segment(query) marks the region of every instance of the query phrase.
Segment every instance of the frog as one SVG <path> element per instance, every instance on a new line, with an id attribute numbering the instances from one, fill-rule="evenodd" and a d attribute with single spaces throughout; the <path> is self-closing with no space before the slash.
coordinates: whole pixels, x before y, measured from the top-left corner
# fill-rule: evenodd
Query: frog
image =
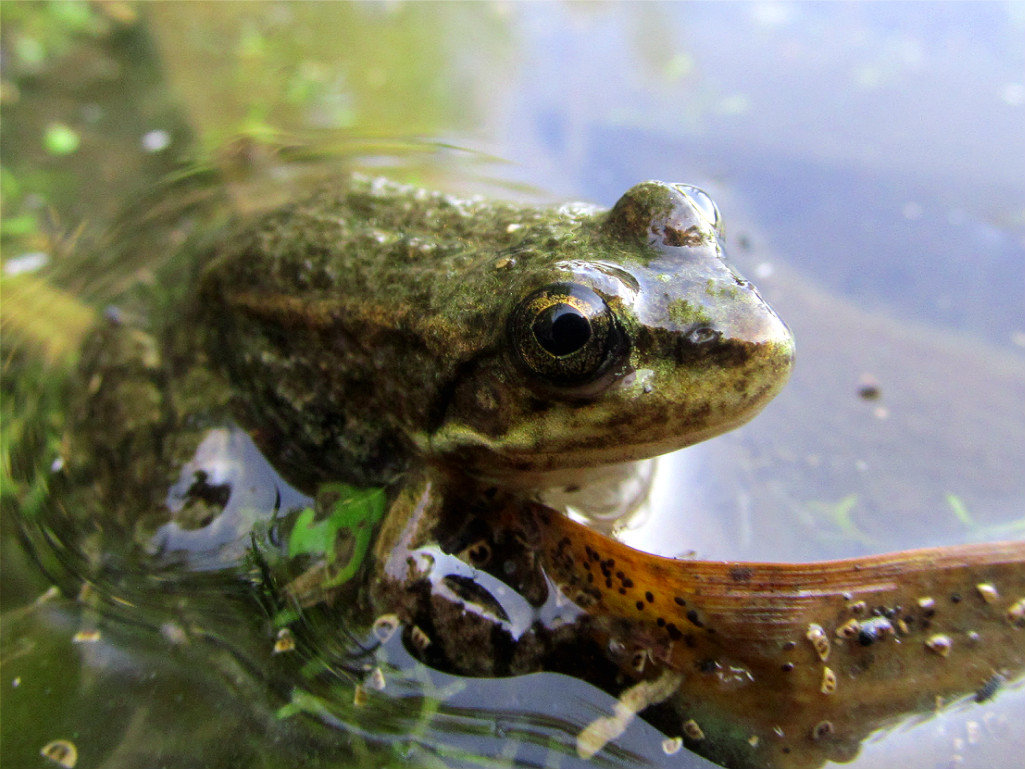
<path id="1" fill-rule="evenodd" d="M 110 318 L 84 357 L 81 416 L 66 464 L 88 468 L 93 490 L 105 491 L 119 531 L 171 557 L 175 538 L 154 539 L 154 531 L 210 527 L 232 491 L 204 473 L 181 474 L 215 428 L 222 440 L 249 439 L 290 488 L 321 504 L 292 520 L 291 551 L 320 555 L 285 586 L 294 606 L 365 605 L 380 622 L 401 624 L 408 647 L 425 663 L 463 675 L 495 676 L 549 670 L 577 675 L 621 697 L 622 713 L 640 712 L 703 755 L 730 767 L 811 767 L 852 757 L 866 735 L 895 716 L 921 709 L 923 699 L 892 696 L 883 685 L 896 667 L 919 674 L 973 643 L 970 662 L 948 665 L 925 691 L 930 703 L 1013 677 L 1023 668 L 1023 544 L 1003 543 L 817 565 L 729 564 L 663 559 L 639 552 L 545 504 L 545 491 L 587 488 L 620 468 L 712 438 L 753 418 L 784 386 L 794 363 L 794 340 L 785 323 L 727 260 L 723 218 L 707 193 L 692 185 L 649 181 L 632 186 L 609 208 L 581 203 L 535 206 L 434 192 L 379 178 L 353 176 L 229 228 L 194 266 L 178 324 L 161 338 L 119 317 Z M 591 757 L 623 726 L 621 713 L 580 732 L 577 751 Z M 355 517 L 334 505 L 356 494 L 372 500 Z M 169 510 L 166 489 L 185 478 L 180 505 Z M 325 531 L 330 541 L 319 550 L 302 545 Z"/>
<path id="2" fill-rule="evenodd" d="M 721 244 L 721 218 L 708 196 L 693 188 L 651 182 L 631 189 L 606 215 L 579 204 L 548 210 L 466 201 L 372 183 L 368 188 L 327 195 L 269 216 L 225 249 L 204 276 L 201 301 L 213 307 L 214 336 L 254 423 L 259 413 L 265 443 L 293 443 L 296 459 L 280 457 L 294 478 L 309 468 L 308 456 L 319 455 L 316 472 L 362 484 L 384 484 L 408 469 L 412 458 L 509 485 L 540 487 L 572 482 L 581 470 L 663 454 L 737 426 L 755 414 L 784 384 L 794 352 L 791 335 L 753 287 L 726 263 Z"/>

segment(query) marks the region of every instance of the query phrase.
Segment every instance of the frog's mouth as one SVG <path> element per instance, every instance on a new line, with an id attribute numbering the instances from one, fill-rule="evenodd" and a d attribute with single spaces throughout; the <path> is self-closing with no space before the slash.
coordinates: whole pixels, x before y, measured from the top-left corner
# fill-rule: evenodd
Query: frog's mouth
<path id="1" fill-rule="evenodd" d="M 792 366 L 794 348 L 788 340 L 777 343 L 748 344 L 739 352 L 740 342 L 730 342 L 728 351 L 697 367 L 688 360 L 681 364 L 631 371 L 592 400 L 543 399 L 523 388 L 489 389 L 489 396 L 501 405 L 491 415 L 464 407 L 450 410 L 444 424 L 430 436 L 427 452 L 452 468 L 508 486 L 525 487 L 549 487 L 576 484 L 582 474 L 604 466 L 650 458 L 693 445 L 738 427 L 755 416 L 784 386 Z"/>

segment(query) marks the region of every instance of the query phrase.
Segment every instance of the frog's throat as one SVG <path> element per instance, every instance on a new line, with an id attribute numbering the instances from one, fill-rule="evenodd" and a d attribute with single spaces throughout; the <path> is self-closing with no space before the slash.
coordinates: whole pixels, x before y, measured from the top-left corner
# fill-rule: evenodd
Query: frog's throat
<path id="1" fill-rule="evenodd" d="M 487 481 L 500 483 L 508 488 L 537 489 L 582 485 L 609 467 L 651 459 L 712 438 L 738 426 L 733 422 L 724 422 L 693 431 L 685 438 L 676 435 L 651 443 L 618 443 L 605 438 L 590 444 L 582 443 L 545 452 L 539 448 L 539 436 L 528 429 L 515 430 L 498 437 L 492 437 L 462 423 L 450 423 L 433 433 L 416 433 L 410 438 L 418 453 L 430 461 Z"/>

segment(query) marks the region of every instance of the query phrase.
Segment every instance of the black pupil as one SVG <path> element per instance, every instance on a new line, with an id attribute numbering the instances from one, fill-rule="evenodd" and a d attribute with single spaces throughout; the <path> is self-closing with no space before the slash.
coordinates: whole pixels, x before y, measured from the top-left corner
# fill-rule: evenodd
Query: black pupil
<path id="1" fill-rule="evenodd" d="M 559 303 L 546 308 L 538 314 L 532 326 L 533 333 L 537 341 L 546 351 L 555 356 L 564 356 L 576 352 L 585 346 L 591 337 L 591 326 L 587 318 L 576 308 L 569 304 Z"/>

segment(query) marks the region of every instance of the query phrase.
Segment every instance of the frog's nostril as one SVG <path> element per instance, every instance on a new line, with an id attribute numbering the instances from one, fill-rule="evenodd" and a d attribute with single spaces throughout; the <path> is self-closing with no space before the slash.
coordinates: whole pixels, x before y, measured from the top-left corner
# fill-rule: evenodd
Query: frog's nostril
<path id="1" fill-rule="evenodd" d="M 702 345 L 709 344 L 717 340 L 722 336 L 720 332 L 708 326 L 698 326 L 690 331 L 687 335 L 687 341 L 692 344 L 697 345 Z"/>
<path id="2" fill-rule="evenodd" d="M 663 245 L 671 247 L 688 247 L 699 246 L 711 239 L 710 235 L 703 231 L 697 226 L 691 226 L 685 229 L 675 228 L 668 225 L 663 228 L 661 240 Z"/>
<path id="3" fill-rule="evenodd" d="M 705 357 L 717 348 L 717 344 L 723 333 L 709 326 L 699 325 L 694 327 L 679 338 L 675 346 L 675 358 L 679 364 L 688 364 Z"/>

